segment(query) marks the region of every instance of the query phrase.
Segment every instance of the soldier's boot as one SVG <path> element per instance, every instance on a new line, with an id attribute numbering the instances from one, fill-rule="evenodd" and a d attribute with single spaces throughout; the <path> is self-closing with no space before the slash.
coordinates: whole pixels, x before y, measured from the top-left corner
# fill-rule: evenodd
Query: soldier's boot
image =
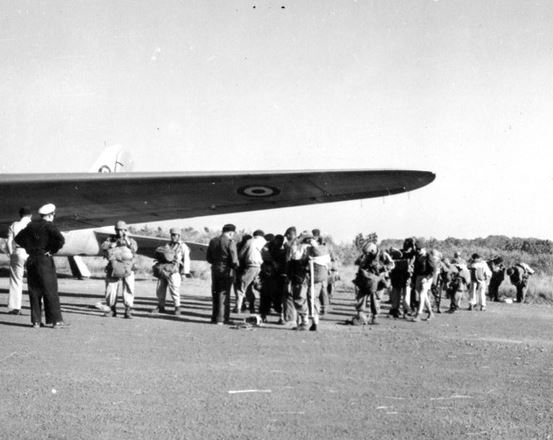
<path id="1" fill-rule="evenodd" d="M 174 312 L 174 314 L 178 316 L 179 315 L 181 315 L 181 311 L 180 306 L 176 306 Z"/>
<path id="2" fill-rule="evenodd" d="M 279 319 L 278 323 L 279 325 L 283 325 L 285 324 L 284 315 L 285 314 L 281 313 Z"/>
<path id="3" fill-rule="evenodd" d="M 318 330 L 318 326 L 319 320 L 318 316 L 313 316 L 312 321 L 313 321 L 311 327 L 308 329 L 311 331 L 316 331 Z"/>
<path id="4" fill-rule="evenodd" d="M 132 319 L 133 318 L 132 314 L 132 310 L 131 307 L 126 307 L 125 311 L 124 318 L 128 319 Z"/>
<path id="5" fill-rule="evenodd" d="M 371 325 L 378 325 L 377 319 L 376 315 L 373 315 L 370 322 Z"/>
<path id="6" fill-rule="evenodd" d="M 352 318 L 351 323 L 352 325 L 359 326 L 365 325 L 367 323 L 367 319 L 364 313 L 360 312 L 358 312 L 357 315 Z"/>
<path id="7" fill-rule="evenodd" d="M 112 306 L 111 308 L 110 306 L 110 311 L 104 313 L 104 316 L 109 317 L 116 317 L 117 315 L 117 313 L 116 306 Z"/>
<path id="8" fill-rule="evenodd" d="M 301 315 L 301 320 L 297 328 L 300 331 L 304 331 L 308 329 L 308 325 L 307 318 L 305 315 Z"/>
<path id="9" fill-rule="evenodd" d="M 242 312 L 243 298 L 244 297 L 238 297 L 236 300 L 236 306 L 234 310 L 232 311 L 235 313 L 240 313 Z"/>

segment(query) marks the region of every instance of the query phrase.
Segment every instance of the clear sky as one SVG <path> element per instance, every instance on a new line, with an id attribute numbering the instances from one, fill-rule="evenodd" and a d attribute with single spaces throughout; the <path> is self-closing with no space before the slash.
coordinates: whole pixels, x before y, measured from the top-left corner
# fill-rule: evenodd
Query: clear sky
<path id="1" fill-rule="evenodd" d="M 497 234 L 550 238 L 553 225 L 551 151 L 553 136 L 553 2 L 512 0 L 485 1 L 423 0 L 339 1 L 147 1 L 3 0 L 0 15 L 0 172 L 34 172 L 86 171 L 107 144 L 123 144 L 133 152 L 136 171 L 358 168 L 394 168 L 430 170 L 438 174 L 434 184 L 409 194 L 379 199 L 187 220 L 182 225 L 217 227 L 230 220 L 240 227 L 279 231 L 294 223 L 301 229 L 316 226 L 344 241 L 359 232 L 377 231 L 381 237 L 426 236 L 476 237 Z"/>

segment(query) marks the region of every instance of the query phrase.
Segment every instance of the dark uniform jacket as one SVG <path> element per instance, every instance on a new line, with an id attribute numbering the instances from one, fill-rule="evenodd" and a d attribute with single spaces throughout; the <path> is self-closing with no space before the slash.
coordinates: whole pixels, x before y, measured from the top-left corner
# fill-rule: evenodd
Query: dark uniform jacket
<path id="1" fill-rule="evenodd" d="M 15 242 L 20 246 L 25 249 L 30 256 L 35 256 L 49 254 L 54 254 L 62 248 L 65 242 L 63 235 L 53 223 L 42 219 L 30 222 L 26 228 L 19 232 L 15 238 Z"/>
<path id="2" fill-rule="evenodd" d="M 238 255 L 237 251 L 236 244 L 233 240 L 224 235 L 212 239 L 209 244 L 206 255 L 206 261 L 212 265 L 212 270 L 216 273 L 224 275 L 229 275 L 232 269 L 236 269 L 239 265 Z"/>

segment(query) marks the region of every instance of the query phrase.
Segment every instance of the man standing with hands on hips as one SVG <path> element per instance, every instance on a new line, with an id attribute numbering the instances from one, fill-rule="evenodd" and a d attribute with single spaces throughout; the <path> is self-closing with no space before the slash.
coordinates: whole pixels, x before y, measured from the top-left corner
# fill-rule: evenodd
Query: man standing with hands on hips
<path id="1" fill-rule="evenodd" d="M 28 284 L 31 309 L 31 321 L 34 328 L 39 328 L 43 325 L 41 321 L 42 309 L 42 300 L 44 303 L 46 324 L 52 324 L 54 329 L 68 326 L 63 320 L 60 308 L 57 278 L 53 255 L 61 249 L 65 242 L 64 237 L 53 223 L 56 207 L 52 204 L 46 204 L 39 209 L 40 219 L 32 222 L 15 237 L 15 242 L 25 250 L 29 256 L 27 261 Z"/>

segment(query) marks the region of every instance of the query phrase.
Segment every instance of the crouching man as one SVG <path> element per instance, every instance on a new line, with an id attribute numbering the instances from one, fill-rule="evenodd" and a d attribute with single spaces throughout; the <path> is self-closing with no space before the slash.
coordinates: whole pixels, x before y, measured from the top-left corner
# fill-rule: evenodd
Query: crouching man
<path id="1" fill-rule="evenodd" d="M 154 312 L 161 313 L 165 313 L 165 303 L 168 289 L 174 304 L 174 314 L 179 316 L 181 312 L 180 303 L 180 287 L 183 276 L 190 277 L 190 249 L 181 239 L 181 231 L 177 228 L 170 228 L 171 237 L 170 242 L 156 250 L 156 258 L 158 261 L 154 266 L 154 274 L 158 279 L 156 290 L 156 294 L 158 301 L 158 305 Z"/>
<path id="2" fill-rule="evenodd" d="M 134 299 L 135 282 L 134 271 L 134 260 L 138 247 L 136 241 L 128 236 L 128 227 L 124 221 L 118 221 L 115 226 L 115 235 L 107 238 L 101 246 L 104 256 L 108 261 L 106 268 L 106 277 L 105 281 L 106 285 L 106 301 L 111 310 L 104 316 L 109 316 L 116 317 L 117 313 L 116 309 L 117 295 L 119 285 L 122 285 L 122 292 L 125 309 L 125 318 L 129 319 L 132 318 L 132 310 Z"/>

